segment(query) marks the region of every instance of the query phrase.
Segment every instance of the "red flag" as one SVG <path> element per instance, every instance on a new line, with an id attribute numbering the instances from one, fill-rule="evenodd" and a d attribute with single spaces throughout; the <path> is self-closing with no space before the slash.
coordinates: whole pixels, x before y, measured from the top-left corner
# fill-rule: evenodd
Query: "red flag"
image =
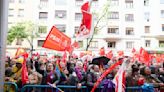
<path id="1" fill-rule="evenodd" d="M 136 49 L 134 47 L 132 50 L 132 53 L 135 53 L 136 51 Z"/>
<path id="2" fill-rule="evenodd" d="M 21 73 L 22 81 L 22 85 L 26 84 L 28 80 L 28 74 L 26 64 L 26 58 L 24 57 L 23 56 L 24 60 L 22 66 L 22 75 Z"/>
<path id="3" fill-rule="evenodd" d="M 104 56 L 105 54 L 105 52 L 104 47 L 102 47 L 99 52 L 100 56 Z"/>
<path id="4" fill-rule="evenodd" d="M 82 11 L 88 11 L 90 7 L 89 6 L 89 2 L 88 1 L 82 5 L 81 8 Z"/>
<path id="5" fill-rule="evenodd" d="M 71 46 L 71 39 L 67 36 L 61 32 L 54 26 L 53 26 L 46 39 L 42 47 L 43 47 L 55 50 L 59 51 L 63 51 L 68 50 L 68 47 Z"/>
<path id="6" fill-rule="evenodd" d="M 124 51 L 119 51 L 117 52 L 119 57 L 125 56 L 124 55 Z"/>
<path id="7" fill-rule="evenodd" d="M 74 48 L 79 48 L 80 47 L 78 42 L 75 41 L 72 45 Z"/>
<path id="8" fill-rule="evenodd" d="M 92 31 L 91 33 L 92 18 L 92 14 L 88 12 L 89 8 L 89 2 L 86 2 L 86 3 L 82 5 L 81 10 L 82 8 L 82 16 L 83 14 L 82 22 L 80 26 L 80 28 L 76 35 L 77 38 L 87 38 L 91 35 Z"/>
<path id="9" fill-rule="evenodd" d="M 113 55 L 113 53 L 111 49 L 106 55 L 106 57 L 109 57 L 107 58 L 112 59 Z"/>

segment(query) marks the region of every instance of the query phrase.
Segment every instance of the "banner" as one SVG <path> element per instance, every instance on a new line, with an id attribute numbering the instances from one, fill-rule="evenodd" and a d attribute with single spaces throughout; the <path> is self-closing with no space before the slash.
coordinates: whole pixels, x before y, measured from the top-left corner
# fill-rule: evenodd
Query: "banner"
<path id="1" fill-rule="evenodd" d="M 51 49 L 59 51 L 63 51 L 68 50 L 68 49 L 71 45 L 71 39 L 67 36 L 61 32 L 54 26 L 53 26 L 46 39 L 42 47 Z"/>

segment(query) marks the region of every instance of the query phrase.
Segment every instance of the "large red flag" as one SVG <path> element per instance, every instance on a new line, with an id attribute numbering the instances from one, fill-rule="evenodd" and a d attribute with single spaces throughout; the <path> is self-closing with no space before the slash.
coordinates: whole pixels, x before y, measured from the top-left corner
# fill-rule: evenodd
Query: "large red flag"
<path id="1" fill-rule="evenodd" d="M 92 14 L 88 12 L 89 10 L 89 2 L 87 2 L 83 4 L 81 8 L 82 10 L 81 9 L 83 17 L 82 18 L 82 22 L 80 26 L 80 28 L 76 35 L 77 38 L 86 38 L 90 37 L 91 33 L 93 33 L 91 29 L 92 23 Z"/>
<path id="2" fill-rule="evenodd" d="M 64 51 L 69 49 L 67 48 L 71 46 L 71 39 L 67 36 L 61 32 L 54 26 L 53 26 L 46 39 L 42 47 L 48 48 L 51 49 L 59 51 Z"/>

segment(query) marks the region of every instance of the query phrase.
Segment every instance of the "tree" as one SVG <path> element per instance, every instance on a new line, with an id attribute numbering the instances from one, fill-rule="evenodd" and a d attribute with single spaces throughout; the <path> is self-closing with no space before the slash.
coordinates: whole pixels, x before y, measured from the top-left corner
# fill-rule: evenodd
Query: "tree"
<path id="1" fill-rule="evenodd" d="M 35 31 L 35 27 L 34 23 L 33 23 L 30 21 L 24 21 L 26 22 L 22 22 L 18 23 L 10 28 L 9 29 L 8 36 L 7 37 L 7 41 L 8 43 L 12 43 L 14 40 L 19 41 L 19 40 L 23 41 L 21 40 L 26 39 L 29 43 L 31 47 L 32 51 L 33 49 L 33 43 L 32 45 L 33 41 L 33 38 L 38 36 L 36 32 L 33 31 Z"/>
<path id="2" fill-rule="evenodd" d="M 95 15 L 92 17 L 96 17 L 97 21 L 96 19 L 95 25 L 93 29 L 93 33 L 91 37 L 92 38 L 87 38 L 87 44 L 86 51 L 88 51 L 88 49 L 94 37 L 95 33 L 96 33 L 102 29 L 102 28 L 106 26 L 106 24 L 104 25 L 100 25 L 100 21 L 101 23 L 103 20 L 104 23 L 107 22 L 106 20 L 109 14 L 109 8 L 110 4 L 109 6 L 110 1 L 109 3 L 110 0 L 107 0 L 107 4 L 106 2 L 102 8 L 102 12 L 100 12 L 94 11 L 93 15 Z M 98 8 L 97 10 L 99 10 Z"/>

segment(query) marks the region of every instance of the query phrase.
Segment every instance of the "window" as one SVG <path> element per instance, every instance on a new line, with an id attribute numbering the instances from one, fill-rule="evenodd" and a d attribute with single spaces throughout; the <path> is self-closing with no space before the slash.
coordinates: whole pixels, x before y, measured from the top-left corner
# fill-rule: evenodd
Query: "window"
<path id="1" fill-rule="evenodd" d="M 108 18 L 111 19 L 119 19 L 119 12 L 110 12 Z"/>
<path id="2" fill-rule="evenodd" d="M 75 13 L 75 20 L 81 20 L 82 18 L 82 14 L 80 13 Z"/>
<path id="3" fill-rule="evenodd" d="M 133 8 L 133 0 L 125 0 L 126 9 L 127 8 Z"/>
<path id="4" fill-rule="evenodd" d="M 9 0 L 10 3 L 14 3 L 16 1 L 14 0 Z"/>
<path id="5" fill-rule="evenodd" d="M 66 5 L 67 4 L 67 0 L 55 0 L 55 5 Z"/>
<path id="6" fill-rule="evenodd" d="M 40 0 L 40 7 L 39 5 L 40 8 L 47 7 L 48 3 L 48 0 Z"/>
<path id="7" fill-rule="evenodd" d="M 9 15 L 7 16 L 12 17 L 14 16 L 14 9 L 9 9 Z"/>
<path id="8" fill-rule="evenodd" d="M 150 19 L 149 20 L 150 16 L 150 12 L 146 12 L 144 13 L 145 19 L 148 23 Z"/>
<path id="9" fill-rule="evenodd" d="M 38 33 L 46 33 L 47 31 L 47 26 L 39 26 L 38 29 Z"/>
<path id="10" fill-rule="evenodd" d="M 164 18 L 164 10 L 161 10 L 161 18 Z"/>
<path id="11" fill-rule="evenodd" d="M 145 33 L 150 33 L 150 26 L 145 26 Z"/>
<path id="12" fill-rule="evenodd" d="M 160 3 L 163 4 L 164 4 L 164 0 L 160 0 Z"/>
<path id="13" fill-rule="evenodd" d="M 79 26 L 75 26 L 74 30 L 75 28 L 75 34 L 77 34 L 80 27 Z"/>
<path id="14" fill-rule="evenodd" d="M 91 41 L 90 46 L 90 48 L 98 48 L 98 41 Z"/>
<path id="15" fill-rule="evenodd" d="M 22 45 L 23 40 L 21 39 L 17 39 L 16 41 L 16 45 Z"/>
<path id="16" fill-rule="evenodd" d="M 110 2 L 110 6 L 118 6 L 119 4 L 119 0 L 111 0 Z"/>
<path id="17" fill-rule="evenodd" d="M 24 3 L 26 1 L 24 0 L 19 0 L 19 3 Z"/>
<path id="18" fill-rule="evenodd" d="M 162 24 L 162 30 L 164 33 L 164 24 Z"/>
<path id="19" fill-rule="evenodd" d="M 150 40 L 146 40 L 145 43 L 145 47 L 150 47 Z"/>
<path id="20" fill-rule="evenodd" d="M 125 17 L 125 21 L 130 22 L 130 21 L 134 21 L 134 17 L 133 14 L 126 14 Z"/>
<path id="21" fill-rule="evenodd" d="M 134 35 L 134 31 L 133 28 L 129 27 L 127 27 L 126 30 L 126 35 Z"/>
<path id="22" fill-rule="evenodd" d="M 164 48 L 164 41 L 159 41 L 159 46 L 160 48 Z"/>
<path id="23" fill-rule="evenodd" d="M 144 0 L 144 6 L 149 6 L 149 0 Z"/>
<path id="24" fill-rule="evenodd" d="M 62 24 L 57 24 L 56 27 L 60 30 L 58 31 L 65 32 L 66 30 L 66 25 Z"/>
<path id="25" fill-rule="evenodd" d="M 43 43 L 44 43 L 44 40 L 38 40 L 38 47 L 42 47 Z"/>
<path id="26" fill-rule="evenodd" d="M 56 10 L 55 13 L 55 18 L 66 18 L 66 11 L 64 10 Z"/>
<path id="27" fill-rule="evenodd" d="M 19 9 L 18 12 L 18 17 L 24 17 L 24 9 Z"/>
<path id="28" fill-rule="evenodd" d="M 114 34 L 118 34 L 119 32 L 119 28 L 117 27 L 112 27 L 108 28 L 108 33 Z"/>
<path id="29" fill-rule="evenodd" d="M 112 42 L 107 42 L 108 49 L 109 48 L 115 48 L 116 46 L 116 42 L 114 41 L 110 41 Z"/>
<path id="30" fill-rule="evenodd" d="M 47 19 L 48 17 L 48 12 L 39 12 L 39 19 Z"/>
<path id="31" fill-rule="evenodd" d="M 126 42 L 126 48 L 128 49 L 132 49 L 134 46 L 134 42 L 130 41 Z"/>
<path id="32" fill-rule="evenodd" d="M 82 48 L 83 46 L 83 41 L 78 41 L 79 47 Z"/>

